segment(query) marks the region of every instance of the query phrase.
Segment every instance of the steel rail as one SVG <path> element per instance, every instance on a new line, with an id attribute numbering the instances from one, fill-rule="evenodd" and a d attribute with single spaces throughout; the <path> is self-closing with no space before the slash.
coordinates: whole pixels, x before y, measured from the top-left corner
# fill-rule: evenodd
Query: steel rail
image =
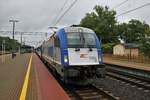
<path id="1" fill-rule="evenodd" d="M 104 89 L 97 87 L 94 85 L 87 85 L 89 86 L 85 86 L 81 87 L 82 86 L 78 87 L 68 87 L 67 85 L 67 89 L 76 97 L 73 98 L 76 98 L 78 100 L 96 100 L 98 99 L 103 100 L 107 100 L 105 99 L 110 100 L 119 100 L 119 98 L 114 96 L 113 95 L 113 94 L 109 92 L 104 90 Z"/>
<path id="2" fill-rule="evenodd" d="M 139 76 L 139 73 L 138 75 L 126 72 L 128 71 L 126 70 L 122 70 L 126 68 L 124 66 L 123 69 L 120 70 L 120 68 L 117 68 L 122 66 L 117 66 L 113 65 L 113 66 L 108 65 L 110 66 L 106 68 L 107 70 L 107 71 L 106 75 L 112 78 L 114 78 L 118 80 L 125 81 L 123 82 L 129 83 L 133 85 L 137 85 L 135 86 L 142 88 L 146 90 L 150 90 L 150 79 L 146 77 L 143 77 L 142 73 L 141 74 L 142 76 Z"/>

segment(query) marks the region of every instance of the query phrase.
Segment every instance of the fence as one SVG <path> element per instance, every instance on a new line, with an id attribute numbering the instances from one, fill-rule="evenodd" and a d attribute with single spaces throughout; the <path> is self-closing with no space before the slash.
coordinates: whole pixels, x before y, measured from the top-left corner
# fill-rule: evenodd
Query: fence
<path id="1" fill-rule="evenodd" d="M 110 54 L 103 54 L 103 57 L 106 57 L 118 60 L 122 60 L 127 61 L 141 63 L 146 63 L 150 64 L 150 58 L 146 57 L 141 54 L 140 55 L 136 57 L 137 56 L 129 56 L 131 55 L 125 56 L 121 56 Z"/>

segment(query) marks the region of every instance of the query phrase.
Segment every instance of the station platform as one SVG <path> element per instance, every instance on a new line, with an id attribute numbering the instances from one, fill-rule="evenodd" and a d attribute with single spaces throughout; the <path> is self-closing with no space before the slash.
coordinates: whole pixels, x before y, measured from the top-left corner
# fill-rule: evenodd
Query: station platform
<path id="1" fill-rule="evenodd" d="M 111 64 L 118 65 L 126 67 L 129 67 L 142 70 L 150 71 L 150 64 L 146 63 L 142 63 L 132 62 L 127 60 L 115 59 L 111 58 L 113 57 L 103 56 L 103 62 L 107 64 Z"/>
<path id="2" fill-rule="evenodd" d="M 4 63 L 0 62 L 0 100 L 70 100 L 69 96 L 66 93 L 63 89 L 57 82 L 55 79 L 50 73 L 45 66 L 41 61 L 36 54 L 20 54 L 22 55 L 17 55 L 14 59 L 8 58 L 7 59 Z"/>

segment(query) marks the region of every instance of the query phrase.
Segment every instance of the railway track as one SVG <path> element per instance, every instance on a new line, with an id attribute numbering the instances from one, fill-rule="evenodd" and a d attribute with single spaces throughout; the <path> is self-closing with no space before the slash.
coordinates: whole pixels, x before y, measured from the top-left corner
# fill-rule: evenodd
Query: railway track
<path id="1" fill-rule="evenodd" d="M 130 73 L 127 72 L 116 68 L 116 66 L 115 68 L 113 64 L 113 67 L 110 67 L 110 64 L 109 67 L 107 69 L 107 74 L 105 74 L 109 77 L 122 81 L 138 87 L 142 89 L 150 91 L 150 79 L 147 77 L 143 77 L 142 72 L 140 77 L 140 75 L 139 72 L 137 76 L 134 72 L 134 74 Z"/>
<path id="2" fill-rule="evenodd" d="M 114 96 L 113 95 L 113 94 L 109 92 L 104 90 L 101 88 L 99 88 L 93 85 L 89 85 L 87 86 L 68 86 L 66 87 L 65 85 L 65 90 L 68 94 L 72 100 L 119 100 L 119 98 Z"/>
<path id="3" fill-rule="evenodd" d="M 144 81 L 150 82 L 150 71 L 143 70 L 139 69 L 132 68 L 130 67 L 126 67 L 118 65 L 110 64 L 105 64 L 106 66 L 106 70 L 110 72 L 113 72 L 123 75 L 136 78 L 141 80 Z"/>
<path id="4" fill-rule="evenodd" d="M 81 86 L 66 84 L 58 78 L 59 77 L 55 75 L 49 67 L 46 68 L 52 73 L 50 74 L 54 74 L 53 75 L 58 82 L 66 92 L 69 96 L 71 99 L 72 100 L 121 100 L 117 97 L 113 96 L 114 95 L 110 92 L 106 91 L 102 88 L 97 87 L 91 84 L 92 85 L 85 86 Z M 47 66 L 46 62 L 45 65 Z"/>

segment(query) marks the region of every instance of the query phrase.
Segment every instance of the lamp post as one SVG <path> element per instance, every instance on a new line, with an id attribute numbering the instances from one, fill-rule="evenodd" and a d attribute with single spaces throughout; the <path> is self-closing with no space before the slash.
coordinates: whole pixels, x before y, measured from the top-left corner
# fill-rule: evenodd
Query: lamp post
<path id="1" fill-rule="evenodd" d="M 2 47 L 1 54 L 2 55 L 1 58 L 3 64 L 3 49 L 4 47 L 3 42 L 2 40 L 1 49 Z"/>
<path id="2" fill-rule="evenodd" d="M 2 43 L 2 63 L 5 62 L 5 40 L 3 40 Z"/>
<path id="3" fill-rule="evenodd" d="M 15 23 L 20 21 L 17 20 L 10 20 L 8 21 L 13 23 L 13 39 L 15 45 L 14 37 L 15 27 Z M 13 59 L 15 55 L 14 52 L 14 46 L 12 46 L 12 57 Z"/>
<path id="4" fill-rule="evenodd" d="M 21 32 L 20 43 L 19 52 L 21 55 L 22 47 L 22 38 L 23 32 Z"/>

